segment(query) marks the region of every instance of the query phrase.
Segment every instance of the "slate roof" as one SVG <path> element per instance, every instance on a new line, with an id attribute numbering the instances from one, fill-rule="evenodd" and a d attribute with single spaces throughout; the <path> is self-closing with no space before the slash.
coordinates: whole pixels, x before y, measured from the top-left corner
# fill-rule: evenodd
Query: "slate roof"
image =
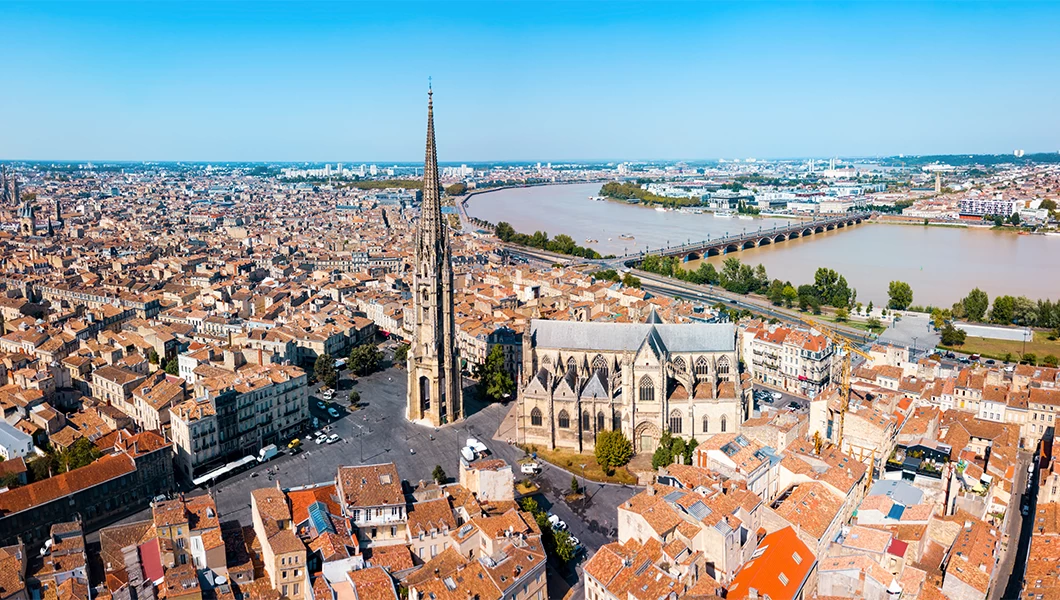
<path id="1" fill-rule="evenodd" d="M 637 351 L 649 337 L 653 344 L 660 342 L 669 352 L 724 351 L 735 351 L 735 329 L 732 323 L 698 323 L 676 324 L 583 322 L 542 320 L 534 320 L 530 324 L 531 339 L 537 347 L 577 350 Z"/>

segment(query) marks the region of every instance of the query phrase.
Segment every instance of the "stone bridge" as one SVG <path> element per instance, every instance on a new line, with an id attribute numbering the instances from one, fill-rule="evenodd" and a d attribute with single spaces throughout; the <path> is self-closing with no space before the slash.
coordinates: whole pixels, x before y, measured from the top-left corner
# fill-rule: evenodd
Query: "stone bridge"
<path id="1" fill-rule="evenodd" d="M 619 259 L 625 266 L 634 266 L 642 261 L 644 257 L 650 254 L 668 257 L 678 257 L 684 262 L 712 256 L 727 254 L 766 245 L 779 243 L 795 238 L 805 237 L 862 223 L 870 217 L 870 212 L 843 214 L 807 222 L 802 220 L 785 227 L 761 228 L 754 231 L 745 231 L 737 234 L 676 246 L 645 250 L 641 252 L 623 256 Z"/>

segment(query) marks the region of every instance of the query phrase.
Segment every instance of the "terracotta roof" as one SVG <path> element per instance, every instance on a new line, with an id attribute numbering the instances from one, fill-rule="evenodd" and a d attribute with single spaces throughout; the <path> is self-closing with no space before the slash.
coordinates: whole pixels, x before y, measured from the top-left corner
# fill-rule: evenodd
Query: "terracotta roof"
<path id="1" fill-rule="evenodd" d="M 799 596 L 806 578 L 814 566 L 815 556 L 800 539 L 792 527 L 787 527 L 764 537 L 751 559 L 742 566 L 731 583 L 726 598 L 730 600 L 738 600 L 752 597 L 751 590 L 756 590 L 759 597 L 768 597 L 774 600 L 791 600 Z"/>
<path id="2" fill-rule="evenodd" d="M 60 499 L 104 482 L 135 472 L 136 468 L 133 460 L 125 454 L 112 454 L 103 457 L 86 466 L 34 483 L 11 490 L 0 494 L 0 516 L 23 511 L 42 504 Z"/>

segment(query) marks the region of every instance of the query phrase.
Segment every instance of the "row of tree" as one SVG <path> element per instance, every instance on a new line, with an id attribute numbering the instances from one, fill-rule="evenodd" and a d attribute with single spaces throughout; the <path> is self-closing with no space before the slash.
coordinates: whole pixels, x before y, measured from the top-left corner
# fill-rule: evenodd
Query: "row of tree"
<path id="1" fill-rule="evenodd" d="M 698 206 L 702 204 L 701 198 L 690 198 L 686 197 L 676 198 L 657 195 L 648 191 L 635 183 L 610 182 L 603 185 L 600 192 L 602 196 L 625 201 L 636 201 L 644 204 L 671 207 Z"/>
<path id="2" fill-rule="evenodd" d="M 375 344 L 368 343 L 354 347 L 348 356 L 347 367 L 355 374 L 359 376 L 366 376 L 379 370 L 383 359 L 383 354 Z M 335 360 L 330 354 L 326 353 L 318 356 L 314 364 L 314 377 L 328 388 L 336 389 L 338 381 L 338 372 L 335 366 Z"/>
<path id="3" fill-rule="evenodd" d="M 654 470 L 678 462 L 685 465 L 691 465 L 694 452 L 699 442 L 693 437 L 687 442 L 682 438 L 673 436 L 667 431 L 660 437 L 659 444 L 652 457 L 652 465 Z"/>
<path id="4" fill-rule="evenodd" d="M 605 269 L 593 273 L 594 278 L 604 280 L 615 282 L 620 282 L 625 286 L 640 289 L 642 284 L 641 280 L 637 277 L 628 272 L 621 276 L 615 269 Z"/>
<path id="5" fill-rule="evenodd" d="M 604 258 L 593 249 L 577 245 L 574 239 L 565 234 L 558 235 L 551 240 L 546 232 L 538 231 L 531 235 L 517 232 L 508 222 L 501 222 L 496 225 L 494 232 L 499 239 L 505 242 L 541 249 L 561 254 L 592 259 Z"/>
<path id="6" fill-rule="evenodd" d="M 949 312 L 953 318 L 976 322 L 988 322 L 1007 325 L 1012 324 L 1050 329 L 1060 329 L 1060 300 L 1054 302 L 1047 299 L 1032 300 L 1024 296 L 1015 297 L 1008 295 L 999 296 L 994 299 L 992 305 L 987 294 L 979 288 L 974 288 L 968 295 L 953 305 Z"/>

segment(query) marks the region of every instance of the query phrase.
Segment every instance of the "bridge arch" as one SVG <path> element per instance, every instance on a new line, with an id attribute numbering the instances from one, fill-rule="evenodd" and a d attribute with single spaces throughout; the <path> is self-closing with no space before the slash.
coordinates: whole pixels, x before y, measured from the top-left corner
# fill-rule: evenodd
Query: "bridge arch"
<path id="1" fill-rule="evenodd" d="M 822 233 L 826 231 L 825 227 L 821 225 L 817 225 L 814 229 L 814 233 Z"/>
<path id="2" fill-rule="evenodd" d="M 780 234 L 776 236 L 773 239 L 774 242 L 780 242 L 785 241 L 789 238 L 784 234 Z"/>
<path id="3" fill-rule="evenodd" d="M 683 262 L 687 262 L 701 259 L 703 257 L 699 253 L 695 252 L 691 252 L 684 257 Z"/>
<path id="4" fill-rule="evenodd" d="M 836 224 L 834 223 L 830 223 L 826 225 L 826 231 L 828 230 L 832 230 L 836 228 Z"/>
<path id="5" fill-rule="evenodd" d="M 754 248 L 756 245 L 755 241 L 751 240 L 747 240 L 749 241 L 745 241 L 742 245 L 742 249 L 747 249 Z"/>
<path id="6" fill-rule="evenodd" d="M 735 244 L 728 244 L 724 249 L 724 253 L 726 254 L 739 251 L 741 248 Z"/>
<path id="7" fill-rule="evenodd" d="M 759 246 L 768 245 L 772 243 L 772 239 L 768 237 L 766 237 L 759 240 L 757 246 Z"/>
<path id="8" fill-rule="evenodd" d="M 717 256 L 723 253 L 719 247 L 715 246 L 714 247 L 708 248 L 706 252 L 706 256 Z"/>

